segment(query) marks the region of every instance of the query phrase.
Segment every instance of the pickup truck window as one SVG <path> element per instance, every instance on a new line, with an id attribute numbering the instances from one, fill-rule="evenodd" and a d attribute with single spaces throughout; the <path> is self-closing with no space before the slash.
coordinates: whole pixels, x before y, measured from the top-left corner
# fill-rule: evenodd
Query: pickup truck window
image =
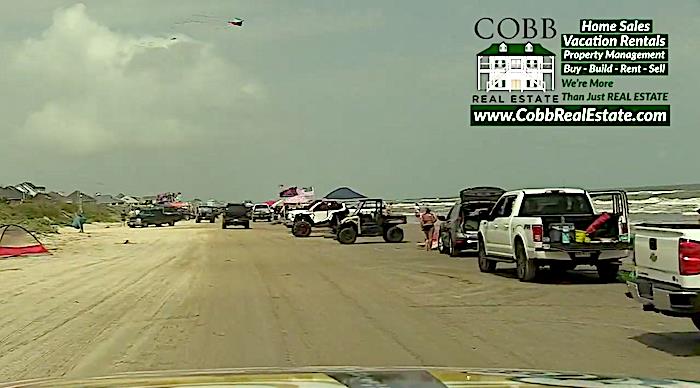
<path id="1" fill-rule="evenodd" d="M 511 215 L 514 202 L 517 197 L 515 196 L 508 196 L 500 199 L 494 207 L 494 211 L 493 216 L 496 217 L 508 217 Z"/>
<path id="2" fill-rule="evenodd" d="M 519 215 L 523 217 L 545 215 L 563 215 L 586 214 L 593 214 L 593 210 L 590 202 L 586 194 L 563 193 L 546 193 L 544 194 L 538 194 L 526 195 L 520 209 Z"/>

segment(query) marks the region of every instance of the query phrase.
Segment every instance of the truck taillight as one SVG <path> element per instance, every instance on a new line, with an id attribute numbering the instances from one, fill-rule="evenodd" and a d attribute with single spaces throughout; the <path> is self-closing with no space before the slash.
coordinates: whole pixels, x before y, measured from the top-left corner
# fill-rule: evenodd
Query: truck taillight
<path id="1" fill-rule="evenodd" d="M 700 243 L 692 240 L 681 239 L 679 242 L 679 271 L 681 275 L 696 275 L 700 274 Z"/>
<path id="2" fill-rule="evenodd" d="M 541 225 L 532 225 L 531 230 L 532 228 L 533 241 L 536 242 L 542 242 L 543 234 L 543 226 Z"/>

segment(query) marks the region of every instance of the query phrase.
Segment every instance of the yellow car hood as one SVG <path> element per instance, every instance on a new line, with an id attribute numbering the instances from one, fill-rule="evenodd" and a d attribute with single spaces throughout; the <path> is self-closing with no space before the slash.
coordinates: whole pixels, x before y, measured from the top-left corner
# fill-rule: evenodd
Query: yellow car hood
<path id="1" fill-rule="evenodd" d="M 28 387 L 37 388 L 51 387 L 55 388 L 68 387 L 104 388 L 119 387 L 190 387 L 202 388 L 211 387 L 222 388 L 226 387 L 247 388 L 457 388 L 480 387 L 672 387 L 700 387 L 700 384 L 686 381 L 668 380 L 654 380 L 623 377 L 609 377 L 578 373 L 532 371 L 526 370 L 488 369 L 416 368 L 352 368 L 329 367 L 325 368 L 300 368 L 291 370 L 264 368 L 200 370 L 190 371 L 142 372 L 119 374 L 110 376 L 71 380 L 58 378 L 28 380 L 12 383 L 0 384 L 0 387 Z"/>

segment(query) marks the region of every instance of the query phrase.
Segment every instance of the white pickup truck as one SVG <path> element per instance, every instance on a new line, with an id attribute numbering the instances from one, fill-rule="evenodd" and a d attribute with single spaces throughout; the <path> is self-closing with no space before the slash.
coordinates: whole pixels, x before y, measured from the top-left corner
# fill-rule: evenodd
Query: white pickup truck
<path id="1" fill-rule="evenodd" d="M 581 189 L 565 188 L 525 189 L 507 192 L 501 196 L 486 219 L 481 221 L 479 229 L 479 267 L 482 272 L 494 272 L 498 262 L 516 262 L 518 278 L 522 281 L 534 281 L 541 266 L 548 266 L 554 271 L 564 271 L 572 269 L 581 264 L 595 265 L 602 281 L 611 281 L 616 278 L 621 260 L 628 257 L 632 249 L 629 232 L 628 202 L 625 192 L 620 190 L 589 192 Z M 606 210 L 608 220 L 603 222 L 586 236 L 581 233 L 602 216 L 602 210 Z M 599 210 L 594 205 L 593 198 L 600 203 Z"/>
<path id="2" fill-rule="evenodd" d="M 628 288 L 627 295 L 642 303 L 644 309 L 670 316 L 691 318 L 696 327 L 700 330 L 700 224 L 649 224 L 634 225 L 634 247 L 635 279 L 627 282 Z"/>

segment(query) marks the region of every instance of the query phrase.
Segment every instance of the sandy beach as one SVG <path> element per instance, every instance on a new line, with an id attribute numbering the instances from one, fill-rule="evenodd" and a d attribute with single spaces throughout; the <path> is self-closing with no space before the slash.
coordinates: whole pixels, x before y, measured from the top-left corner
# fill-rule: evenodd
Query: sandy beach
<path id="1" fill-rule="evenodd" d="M 599 284 L 594 271 L 578 270 L 557 281 L 545 275 L 541 283 L 519 283 L 509 268 L 494 274 L 481 274 L 473 257 L 455 259 L 416 248 L 420 233 L 416 225 L 407 225 L 408 243 L 387 245 L 380 239 L 360 239 L 356 245 L 346 247 L 317 233 L 306 239 L 293 238 L 285 227 L 255 222 L 252 230 L 234 229 L 222 230 L 220 224 L 183 222 L 173 227 L 134 229 L 113 225 L 88 225 L 82 235 L 68 228 L 47 240 L 52 256 L 0 260 L 0 381 L 49 376 L 91 376 L 130 371 L 229 367 L 335 365 L 387 366 L 404 365 L 529 368 L 658 377 L 700 379 L 696 356 L 700 356 L 700 336 L 689 321 L 642 312 L 638 304 L 624 297 L 624 284 Z"/>

